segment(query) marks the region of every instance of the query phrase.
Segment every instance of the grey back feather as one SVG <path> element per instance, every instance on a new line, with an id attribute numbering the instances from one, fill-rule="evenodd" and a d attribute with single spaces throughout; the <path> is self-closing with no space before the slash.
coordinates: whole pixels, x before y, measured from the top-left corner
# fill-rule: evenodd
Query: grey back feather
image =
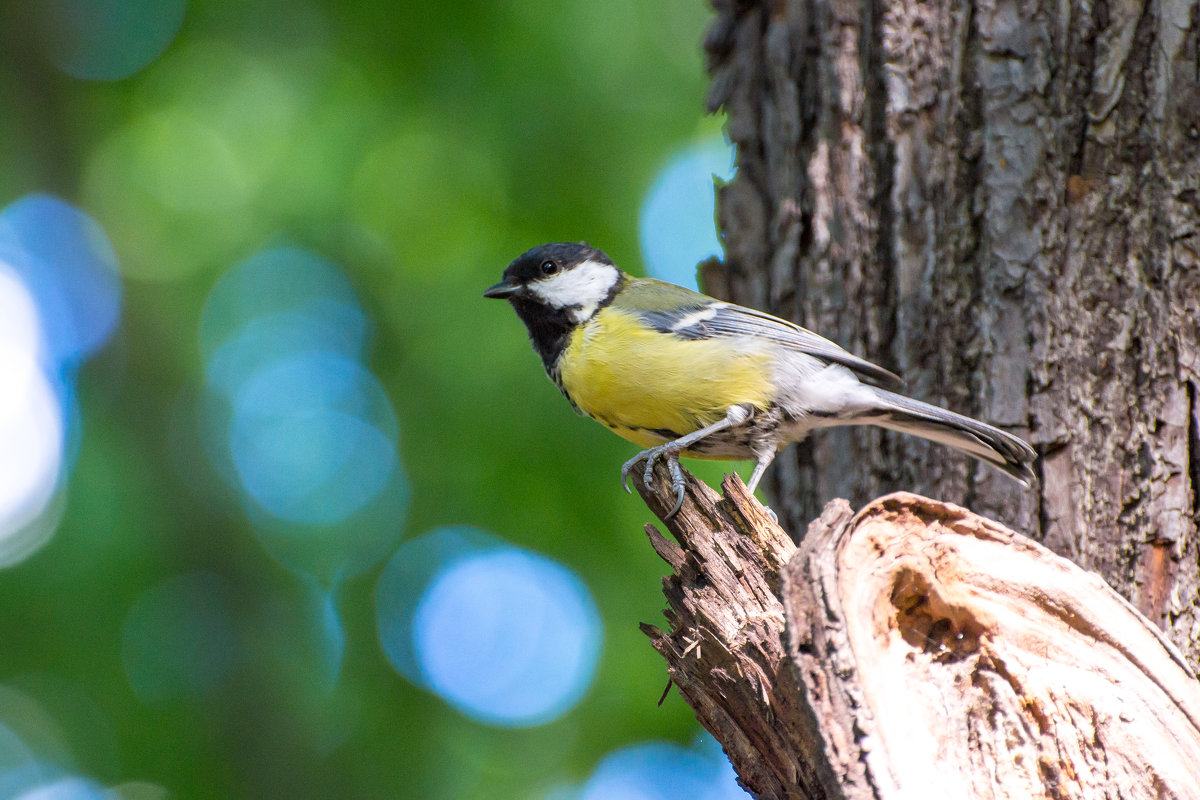
<path id="1" fill-rule="evenodd" d="M 651 279 L 637 279 L 630 282 L 614 304 L 618 307 L 637 314 L 650 326 L 663 333 L 687 339 L 705 339 L 723 336 L 745 336 L 765 339 L 783 347 L 817 358 L 825 362 L 843 365 L 871 384 L 890 389 L 902 389 L 903 381 L 894 373 L 850 353 L 831 341 L 793 323 L 754 309 L 716 300 L 705 295 L 671 284 Z"/>

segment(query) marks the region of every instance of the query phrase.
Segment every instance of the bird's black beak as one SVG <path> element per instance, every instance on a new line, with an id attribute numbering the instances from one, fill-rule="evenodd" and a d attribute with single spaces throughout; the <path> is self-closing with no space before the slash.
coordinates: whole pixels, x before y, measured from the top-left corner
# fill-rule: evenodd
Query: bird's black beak
<path id="1" fill-rule="evenodd" d="M 523 288 L 518 284 L 511 284 L 503 281 L 489 288 L 483 293 L 483 297 L 503 299 L 511 297 Z"/>

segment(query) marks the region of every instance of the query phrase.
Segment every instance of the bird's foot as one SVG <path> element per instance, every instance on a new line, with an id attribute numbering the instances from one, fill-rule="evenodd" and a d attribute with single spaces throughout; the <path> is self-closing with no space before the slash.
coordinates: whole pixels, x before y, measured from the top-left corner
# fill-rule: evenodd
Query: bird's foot
<path id="1" fill-rule="evenodd" d="M 671 479 L 671 485 L 676 497 L 676 503 L 663 519 L 671 519 L 681 508 L 685 494 L 685 481 L 678 459 L 679 449 L 669 443 L 644 450 L 626 462 L 621 468 L 621 481 L 627 492 L 631 491 L 628 481 L 629 475 L 641 461 L 645 461 L 643 480 L 647 487 L 653 483 L 653 468 L 656 461 L 660 459 L 665 460 Z"/>

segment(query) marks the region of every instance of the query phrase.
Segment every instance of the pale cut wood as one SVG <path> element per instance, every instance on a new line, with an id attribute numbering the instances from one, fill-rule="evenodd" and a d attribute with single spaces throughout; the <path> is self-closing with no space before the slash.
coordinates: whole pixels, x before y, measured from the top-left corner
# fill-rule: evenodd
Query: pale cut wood
<path id="1" fill-rule="evenodd" d="M 960 507 L 901 492 L 870 503 L 844 526 L 816 527 L 783 574 L 791 654 L 805 674 L 852 684 L 856 708 L 840 734 L 872 742 L 864 756 L 879 797 L 987 798 L 991 797 L 1120 798 L 1200 797 L 1200 689 L 1181 656 L 1161 632 L 1099 578 L 1027 538 Z M 819 639 L 836 646 L 831 654 L 812 648 Z"/>
<path id="2" fill-rule="evenodd" d="M 671 631 L 642 626 L 667 661 L 670 676 L 703 725 L 722 743 L 745 787 L 758 798 L 1124 798 L 1200 798 L 1200 687 L 1178 651 L 1161 632 L 1100 579 L 1029 539 L 965 509 L 907 493 L 888 495 L 853 514 L 845 500 L 832 501 L 811 527 L 798 550 L 733 475 L 724 480 L 722 497 L 688 475 L 689 494 L 679 515 L 666 523 L 678 545 L 647 526 L 652 544 L 676 572 L 663 579 Z M 668 508 L 665 471 L 658 470 L 655 487 L 638 487 L 659 516 Z"/>

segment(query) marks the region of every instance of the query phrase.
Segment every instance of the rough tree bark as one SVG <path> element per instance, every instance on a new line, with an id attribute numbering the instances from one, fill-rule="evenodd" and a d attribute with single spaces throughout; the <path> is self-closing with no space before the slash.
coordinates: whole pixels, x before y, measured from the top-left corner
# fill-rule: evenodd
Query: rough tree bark
<path id="1" fill-rule="evenodd" d="M 824 433 L 778 458 L 766 485 L 788 530 L 801 531 L 831 497 L 847 497 L 856 507 L 887 490 L 909 489 L 961 504 L 1007 523 L 1102 576 L 1166 631 L 1194 668 L 1200 663 L 1200 545 L 1197 538 L 1200 435 L 1200 20 L 1194 0 L 714 0 L 717 14 L 706 41 L 712 79 L 709 107 L 727 111 L 729 136 L 738 148 L 738 174 L 719 194 L 719 218 L 727 259 L 704 270 L 708 291 L 794 319 L 906 377 L 910 394 L 996 424 L 1028 438 L 1039 451 L 1040 488 L 1026 492 L 995 472 L 922 441 L 868 429 Z"/>

